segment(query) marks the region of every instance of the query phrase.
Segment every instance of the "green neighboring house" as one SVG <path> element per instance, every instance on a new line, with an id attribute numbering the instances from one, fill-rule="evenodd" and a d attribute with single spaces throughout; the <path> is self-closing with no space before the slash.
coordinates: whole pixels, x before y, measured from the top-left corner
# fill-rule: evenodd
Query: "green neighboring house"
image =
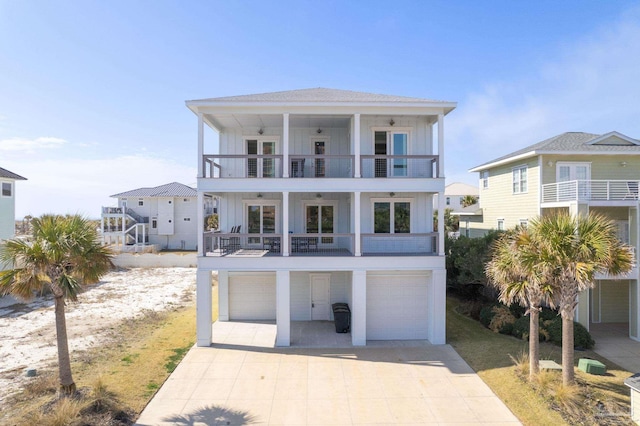
<path id="1" fill-rule="evenodd" d="M 576 214 L 594 212 L 604 214 L 616 222 L 620 239 L 636 248 L 636 257 L 640 240 L 639 200 L 638 191 L 640 180 L 640 141 L 616 132 L 601 135 L 578 132 L 566 132 L 475 167 L 469 171 L 479 173 L 480 204 L 460 214 L 460 229 L 469 229 L 469 235 L 475 237 L 483 235 L 491 229 L 507 229 L 519 224 L 526 225 L 530 218 L 562 210 Z M 629 323 L 629 337 L 640 341 L 640 290 L 638 286 L 638 268 L 634 267 L 632 272 L 624 276 L 599 276 L 593 289 L 586 291 L 580 297 L 575 319 L 587 327 L 595 323 Z"/>
<path id="2" fill-rule="evenodd" d="M 27 179 L 10 171 L 0 167 L 0 240 L 13 238 L 15 234 L 15 182 L 19 180 L 25 180 Z M 2 269 L 2 265 L 0 265 L 0 269 Z"/>

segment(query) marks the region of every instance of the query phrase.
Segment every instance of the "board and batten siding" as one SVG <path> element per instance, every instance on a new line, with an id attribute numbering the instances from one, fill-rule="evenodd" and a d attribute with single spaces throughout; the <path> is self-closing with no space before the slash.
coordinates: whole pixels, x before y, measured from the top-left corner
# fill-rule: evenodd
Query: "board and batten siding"
<path id="1" fill-rule="evenodd" d="M 488 188 L 484 188 L 480 181 L 480 206 L 483 212 L 483 220 L 476 222 L 470 221 L 470 227 L 472 235 L 477 236 L 482 235 L 488 231 L 497 228 L 497 219 L 504 219 L 504 226 L 506 230 L 519 224 L 520 219 L 529 219 L 535 217 L 539 214 L 540 185 L 539 176 L 538 158 L 534 157 L 493 168 L 489 170 Z M 527 192 L 514 194 L 512 172 L 514 168 L 527 165 Z"/>

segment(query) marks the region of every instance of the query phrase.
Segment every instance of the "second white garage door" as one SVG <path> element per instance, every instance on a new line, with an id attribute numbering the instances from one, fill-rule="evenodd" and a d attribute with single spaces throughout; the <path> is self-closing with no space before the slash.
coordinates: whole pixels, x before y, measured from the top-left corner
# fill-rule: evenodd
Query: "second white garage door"
<path id="1" fill-rule="evenodd" d="M 229 276 L 229 316 L 230 320 L 276 320 L 276 280 L 275 275 L 253 275 Z"/>
<path id="2" fill-rule="evenodd" d="M 367 276 L 367 307 L 366 311 L 367 331 L 367 340 L 395 340 L 428 339 L 427 285 L 428 279 L 426 275 L 403 275 Z"/>

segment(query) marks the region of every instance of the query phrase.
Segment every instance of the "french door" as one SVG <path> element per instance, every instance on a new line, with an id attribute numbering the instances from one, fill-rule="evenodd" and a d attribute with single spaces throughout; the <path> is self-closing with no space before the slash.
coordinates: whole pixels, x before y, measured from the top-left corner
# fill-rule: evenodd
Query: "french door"
<path id="1" fill-rule="evenodd" d="M 574 199 L 576 195 L 581 199 L 588 199 L 590 192 L 590 163 L 566 162 L 558 162 L 557 167 L 556 174 L 558 182 L 571 182 L 576 181 L 576 185 L 570 184 L 559 184 L 558 189 L 558 196 L 560 200 Z"/>
<path id="2" fill-rule="evenodd" d="M 382 156 L 395 156 L 408 155 L 408 144 L 409 136 L 408 132 L 396 131 L 374 131 L 374 154 Z M 375 158 L 375 177 L 408 177 L 408 159 L 404 158 L 394 158 L 390 159 L 384 158 Z"/>
<path id="3" fill-rule="evenodd" d="M 275 158 L 249 158 L 247 161 L 247 177 L 257 177 L 261 178 L 274 177 L 276 176 Z M 276 155 L 276 142 L 274 141 L 250 139 L 246 141 L 248 155 Z"/>
<path id="4" fill-rule="evenodd" d="M 335 227 L 335 213 L 336 209 L 333 204 L 308 204 L 305 209 L 306 217 L 306 233 L 319 234 L 333 234 Z M 321 237 L 319 242 L 322 244 L 333 244 L 334 240 L 333 237 Z"/>
<path id="5" fill-rule="evenodd" d="M 248 204 L 246 207 L 246 212 L 247 234 L 275 234 L 277 221 L 276 220 L 276 205 L 260 204 Z M 261 237 L 249 237 L 247 242 L 250 245 L 256 246 L 261 245 Z"/>

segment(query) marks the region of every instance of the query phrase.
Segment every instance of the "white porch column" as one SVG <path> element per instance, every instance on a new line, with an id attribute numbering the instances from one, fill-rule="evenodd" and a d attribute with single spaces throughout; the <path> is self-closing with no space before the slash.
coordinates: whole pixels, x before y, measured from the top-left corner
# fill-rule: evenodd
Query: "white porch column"
<path id="1" fill-rule="evenodd" d="M 282 201 L 282 240 L 281 242 L 282 256 L 289 256 L 289 192 L 285 190 L 282 194 L 283 203 Z"/>
<path id="2" fill-rule="evenodd" d="M 360 130 L 360 114 L 354 114 L 354 127 L 353 131 L 354 145 L 354 149 L 353 153 L 354 157 L 354 178 L 361 178 L 360 159 L 360 154 L 361 144 L 360 137 L 361 139 Z"/>
<path id="3" fill-rule="evenodd" d="M 104 223 L 105 225 L 105 220 L 104 215 L 101 215 L 101 242 L 103 246 L 105 243 L 105 228 Z"/>
<path id="4" fill-rule="evenodd" d="M 283 171 L 283 177 L 288 179 L 289 175 L 289 168 L 290 170 L 289 161 L 289 114 L 284 112 L 283 117 L 283 146 L 282 150 L 283 156 L 283 165 L 282 163 Z"/>
<path id="5" fill-rule="evenodd" d="M 446 344 L 446 269 L 438 269 L 432 271 L 432 275 L 431 282 L 428 286 L 428 299 L 427 303 L 428 317 L 428 340 L 433 344 Z"/>
<path id="6" fill-rule="evenodd" d="M 211 271 L 198 269 L 196 277 L 196 309 L 197 331 L 197 346 L 210 346 L 212 342 L 212 290 Z"/>
<path id="7" fill-rule="evenodd" d="M 438 193 L 438 230 L 437 228 L 438 236 L 438 256 L 445 256 L 445 246 L 444 248 L 445 240 L 445 224 L 444 213 L 446 208 L 445 205 L 445 200 L 444 191 Z"/>
<path id="8" fill-rule="evenodd" d="M 351 324 L 352 346 L 366 346 L 366 270 L 354 270 L 352 273 L 352 296 L 351 319 Z"/>
<path id="9" fill-rule="evenodd" d="M 199 112 L 198 115 L 198 144 L 197 155 L 198 173 L 197 177 L 200 178 L 204 177 L 204 163 L 203 159 L 204 149 L 204 128 L 203 113 Z"/>
<path id="10" fill-rule="evenodd" d="M 198 190 L 197 195 L 197 249 L 198 253 L 202 256 L 206 256 L 206 251 L 204 245 L 204 196 L 202 192 Z"/>
<path id="11" fill-rule="evenodd" d="M 276 321 L 277 325 L 276 346 L 290 346 L 290 276 L 289 271 L 276 271 Z"/>
<path id="12" fill-rule="evenodd" d="M 355 252 L 355 256 L 361 256 L 361 196 L 361 192 L 357 192 L 353 193 L 354 200 L 353 205 L 354 213 L 353 211 L 354 219 L 354 226 Z"/>
<path id="13" fill-rule="evenodd" d="M 218 321 L 229 321 L 229 275 L 228 271 L 224 270 L 220 270 L 218 273 Z"/>
<path id="14" fill-rule="evenodd" d="M 439 114 L 438 117 L 438 174 L 437 178 L 445 178 L 444 165 L 444 114 Z"/>

